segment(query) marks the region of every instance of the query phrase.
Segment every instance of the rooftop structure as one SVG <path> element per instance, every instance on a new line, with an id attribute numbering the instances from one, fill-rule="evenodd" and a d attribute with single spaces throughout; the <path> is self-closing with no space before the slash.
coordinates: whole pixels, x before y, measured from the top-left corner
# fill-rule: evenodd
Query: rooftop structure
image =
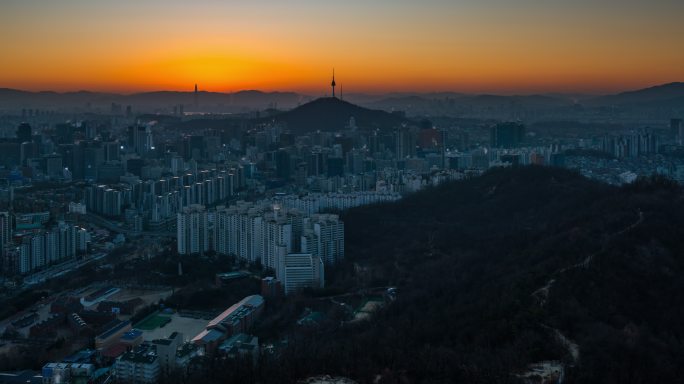
<path id="1" fill-rule="evenodd" d="M 193 343 L 206 346 L 209 350 L 215 348 L 219 342 L 236 333 L 241 332 L 245 332 L 252 324 L 255 319 L 260 313 L 264 304 L 264 300 L 262 296 L 258 295 L 251 295 L 243 299 L 229 308 L 209 322 L 205 330 L 201 332 L 192 339 Z"/>

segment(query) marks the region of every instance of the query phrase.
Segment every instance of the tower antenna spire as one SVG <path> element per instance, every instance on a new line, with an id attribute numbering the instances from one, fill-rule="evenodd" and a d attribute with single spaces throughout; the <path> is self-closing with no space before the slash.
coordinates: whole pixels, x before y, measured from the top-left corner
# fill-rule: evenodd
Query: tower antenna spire
<path id="1" fill-rule="evenodd" d="M 194 106 L 196 110 L 198 106 L 198 88 L 197 84 L 195 84 L 194 89 Z"/>
<path id="2" fill-rule="evenodd" d="M 335 98 L 335 86 L 336 86 L 334 69 L 333 67 L 332 80 L 331 84 L 332 90 L 332 97 Z"/>

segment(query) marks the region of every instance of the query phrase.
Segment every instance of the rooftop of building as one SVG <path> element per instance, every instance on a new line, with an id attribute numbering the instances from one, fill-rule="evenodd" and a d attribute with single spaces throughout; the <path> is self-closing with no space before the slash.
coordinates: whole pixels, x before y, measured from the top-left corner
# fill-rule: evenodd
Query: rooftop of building
<path id="1" fill-rule="evenodd" d="M 130 321 L 126 321 L 114 320 L 112 323 L 108 324 L 109 328 L 104 332 L 97 336 L 96 335 L 96 339 L 106 339 L 110 337 L 118 332 L 122 329 L 129 325 L 130 325 Z"/>
<path id="2" fill-rule="evenodd" d="M 248 273 L 241 271 L 236 271 L 232 272 L 220 273 L 216 274 L 216 277 L 222 280 L 232 280 L 242 278 L 248 276 Z"/>
<path id="3" fill-rule="evenodd" d="M 121 336 L 121 340 L 125 341 L 129 341 L 134 340 L 142 336 L 143 332 L 141 330 L 135 329 L 131 329 L 131 330 L 125 333 Z"/>
<path id="4" fill-rule="evenodd" d="M 27 370 L 22 371 L 12 372 L 0 372 L 0 383 L 7 384 L 43 384 L 43 378 L 39 372 Z"/>
<path id="5" fill-rule="evenodd" d="M 86 349 L 77 352 L 61 360 L 66 363 L 81 363 L 89 361 L 96 354 L 96 350 Z"/>
<path id="6" fill-rule="evenodd" d="M 218 348 L 218 349 L 224 353 L 233 353 L 243 351 L 252 351 L 258 348 L 258 338 L 254 336 L 242 333 L 238 333 L 223 342 Z"/>
<path id="7" fill-rule="evenodd" d="M 195 345 L 191 343 L 184 343 L 177 351 L 176 355 L 177 357 L 182 358 L 187 356 L 193 353 L 197 349 Z"/>
<path id="8" fill-rule="evenodd" d="M 251 310 L 254 308 L 260 307 L 264 302 L 264 298 L 260 295 L 252 295 L 246 297 L 237 303 L 233 305 L 226 310 L 208 323 L 207 328 L 211 328 L 216 326 L 227 321 L 235 321 L 235 315 L 242 315 L 246 314 L 246 309 Z"/>
<path id="9" fill-rule="evenodd" d="M 220 339 L 224 336 L 224 332 L 214 329 L 206 329 L 193 338 L 192 342 L 210 343 L 216 341 Z"/>
<path id="10" fill-rule="evenodd" d="M 135 351 L 130 351 L 132 352 L 127 352 L 120 356 L 120 360 L 122 361 L 135 363 L 146 364 L 150 364 L 154 363 L 157 359 L 156 355 L 152 353 L 147 351 L 143 353 Z"/>
<path id="11" fill-rule="evenodd" d="M 101 352 L 102 357 L 112 358 L 116 358 L 126 352 L 129 346 L 123 343 L 118 342 L 108 347 Z"/>

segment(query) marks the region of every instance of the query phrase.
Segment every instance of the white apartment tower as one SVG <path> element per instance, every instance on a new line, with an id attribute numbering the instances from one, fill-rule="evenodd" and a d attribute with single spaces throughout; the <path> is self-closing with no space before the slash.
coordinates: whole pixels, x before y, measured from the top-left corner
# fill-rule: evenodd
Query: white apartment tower
<path id="1" fill-rule="evenodd" d="M 290 253 L 292 250 L 292 225 L 286 222 L 284 219 L 274 217 L 264 221 L 264 249 L 262 261 L 262 265 L 267 268 L 274 270 L 277 270 L 278 266 L 277 256 L 278 258 L 279 247 L 282 247 L 286 253 Z"/>
<path id="2" fill-rule="evenodd" d="M 179 254 L 187 255 L 188 254 L 199 254 L 209 250 L 208 225 L 208 219 L 204 206 L 195 204 L 187 207 L 177 214 L 177 249 Z"/>
<path id="3" fill-rule="evenodd" d="M 302 244 L 301 248 L 303 253 L 310 253 L 315 256 L 319 256 L 326 265 L 331 265 L 336 263 L 344 258 L 344 226 L 343 222 L 339 220 L 339 216 L 332 214 L 315 214 L 305 220 L 304 231 L 302 237 Z"/>
<path id="4" fill-rule="evenodd" d="M 263 225 L 263 218 L 260 212 L 251 209 L 247 214 L 240 215 L 239 234 L 240 242 L 238 252 L 238 257 L 252 263 L 261 260 L 264 242 L 262 233 Z"/>

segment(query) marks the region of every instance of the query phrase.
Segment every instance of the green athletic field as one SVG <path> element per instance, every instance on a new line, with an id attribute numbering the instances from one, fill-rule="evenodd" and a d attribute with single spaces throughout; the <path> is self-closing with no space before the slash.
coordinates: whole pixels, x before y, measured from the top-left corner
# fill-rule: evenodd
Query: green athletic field
<path id="1" fill-rule="evenodd" d="M 165 325 L 171 321 L 171 318 L 168 316 L 162 315 L 157 312 L 149 315 L 134 326 L 134 328 L 145 330 L 153 330 L 157 328 Z"/>

